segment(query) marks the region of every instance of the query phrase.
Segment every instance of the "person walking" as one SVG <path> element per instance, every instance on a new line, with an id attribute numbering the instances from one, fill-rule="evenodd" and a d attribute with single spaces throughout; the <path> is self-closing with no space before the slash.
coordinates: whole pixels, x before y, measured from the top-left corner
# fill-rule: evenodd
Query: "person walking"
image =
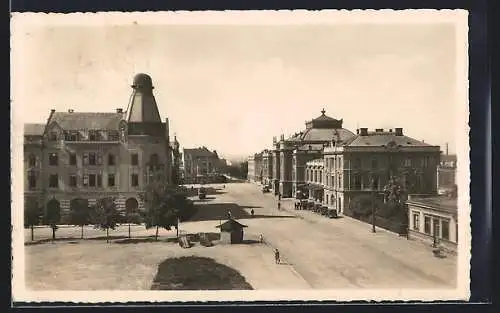
<path id="1" fill-rule="evenodd" d="M 281 193 L 278 193 L 278 199 L 281 200 Z"/>
<path id="2" fill-rule="evenodd" d="M 275 262 L 276 264 L 280 264 L 280 254 L 278 249 L 275 249 L 274 253 L 275 255 Z"/>
<path id="3" fill-rule="evenodd" d="M 262 243 L 263 243 L 263 236 L 261 233 L 259 236 L 259 242 Z"/>
<path id="4" fill-rule="evenodd" d="M 281 202 L 278 202 L 278 210 L 281 210 Z"/>
<path id="5" fill-rule="evenodd" d="M 253 219 L 254 216 L 254 209 L 251 209 L 251 215 Z"/>

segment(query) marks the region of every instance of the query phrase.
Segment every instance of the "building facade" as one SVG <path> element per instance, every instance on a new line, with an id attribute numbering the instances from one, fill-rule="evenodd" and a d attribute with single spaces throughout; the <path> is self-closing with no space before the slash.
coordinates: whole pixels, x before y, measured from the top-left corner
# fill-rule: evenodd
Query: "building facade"
<path id="1" fill-rule="evenodd" d="M 306 129 L 286 139 L 282 134 L 279 141 L 274 139 L 275 156 L 280 159 L 276 162 L 277 170 L 273 187 L 284 197 L 295 197 L 297 191 L 305 189 L 305 179 L 304 175 L 307 162 L 321 157 L 323 149 L 326 145 L 336 141 L 341 142 L 353 137 L 353 133 L 346 129 L 342 128 L 343 120 L 338 120 L 327 116 L 325 110 L 322 110 L 320 116 L 305 123 Z"/>
<path id="2" fill-rule="evenodd" d="M 183 149 L 183 163 L 184 171 L 183 175 L 184 179 L 184 183 L 208 183 L 214 181 L 214 178 L 221 174 L 221 162 L 216 151 L 210 151 L 206 146 L 192 149 Z"/>
<path id="3" fill-rule="evenodd" d="M 324 192 L 323 204 L 342 213 L 349 209 L 350 202 L 355 198 L 361 195 L 371 195 L 382 196 L 384 188 L 392 177 L 398 177 L 404 185 L 406 193 L 423 194 L 436 194 L 436 170 L 440 155 L 440 147 L 427 144 L 404 135 L 402 128 L 397 128 L 386 131 L 378 129 L 370 133 L 367 128 L 359 128 L 355 136 L 343 142 L 334 142 L 324 149 L 324 168 L 323 172 Z"/>
<path id="4" fill-rule="evenodd" d="M 262 159 L 261 164 L 262 172 L 262 176 L 261 180 L 262 184 L 267 186 L 272 187 L 273 179 L 273 152 L 267 149 L 262 152 Z"/>
<path id="5" fill-rule="evenodd" d="M 93 205 L 97 199 L 105 197 L 114 197 L 119 209 L 142 209 L 140 195 L 147 183 L 160 174 L 167 183 L 172 183 L 173 154 L 169 139 L 169 123 L 167 118 L 163 123 L 160 116 L 153 92 L 152 78 L 145 74 L 137 74 L 134 78 L 130 100 L 127 110 L 118 109 L 112 113 L 82 113 L 71 110 L 64 112 L 51 111 L 46 124 L 27 124 L 24 129 L 25 203 L 34 203 L 41 208 L 46 208 L 47 202 L 51 201 L 59 206 L 64 214 L 70 207 L 73 199 L 82 199 L 88 201 L 89 206 Z"/>
<path id="6" fill-rule="evenodd" d="M 456 184 L 457 159 L 457 155 L 450 155 L 446 153 L 446 154 L 441 155 L 440 163 L 437 169 L 437 186 L 439 194 L 446 194 L 452 192 Z"/>
<path id="7" fill-rule="evenodd" d="M 408 212 L 409 238 L 419 240 L 431 244 L 437 243 L 447 250 L 453 252 L 457 252 L 458 234 L 457 205 L 456 198 L 438 197 L 410 197 L 407 202 Z"/>

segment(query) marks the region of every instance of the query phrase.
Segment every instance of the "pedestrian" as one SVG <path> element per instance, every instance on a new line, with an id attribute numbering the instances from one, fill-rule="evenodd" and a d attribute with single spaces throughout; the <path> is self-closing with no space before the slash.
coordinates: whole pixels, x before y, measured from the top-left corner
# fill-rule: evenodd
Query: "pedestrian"
<path id="1" fill-rule="evenodd" d="M 281 210 L 281 202 L 278 202 L 278 210 Z"/>
<path id="2" fill-rule="evenodd" d="M 227 214 L 228 214 L 228 219 L 231 219 L 232 217 L 231 211 L 229 210 Z"/>
<path id="3" fill-rule="evenodd" d="M 261 233 L 259 236 L 259 242 L 262 243 L 263 243 L 263 236 Z"/>
<path id="4" fill-rule="evenodd" d="M 275 257 L 275 263 L 278 264 L 280 263 L 280 254 L 278 250 L 279 249 L 275 249 L 275 253 L 274 251 Z"/>
<path id="5" fill-rule="evenodd" d="M 254 216 L 254 209 L 251 209 L 251 215 L 253 219 Z"/>
<path id="6" fill-rule="evenodd" d="M 278 193 L 278 197 L 280 201 L 281 199 L 281 193 Z"/>

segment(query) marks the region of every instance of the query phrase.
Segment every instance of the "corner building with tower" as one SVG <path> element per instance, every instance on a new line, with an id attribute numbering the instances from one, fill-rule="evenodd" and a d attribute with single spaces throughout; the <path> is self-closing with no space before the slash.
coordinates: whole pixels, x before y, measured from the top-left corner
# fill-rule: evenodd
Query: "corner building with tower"
<path id="1" fill-rule="evenodd" d="M 132 91 L 127 110 L 118 109 L 110 113 L 90 112 L 76 112 L 71 109 L 66 112 L 57 112 L 52 109 L 45 124 L 24 124 L 24 153 L 25 181 L 24 185 L 25 205 L 35 205 L 43 210 L 49 201 L 55 202 L 60 206 L 63 217 L 72 206 L 72 200 L 85 199 L 91 207 L 99 198 L 114 197 L 119 210 L 132 209 L 143 209 L 140 194 L 151 179 L 162 176 L 166 183 L 175 183 L 176 164 L 179 164 L 179 144 L 175 137 L 170 141 L 168 117 L 162 122 L 153 92 L 154 87 L 150 75 L 138 74 L 133 78 Z"/>

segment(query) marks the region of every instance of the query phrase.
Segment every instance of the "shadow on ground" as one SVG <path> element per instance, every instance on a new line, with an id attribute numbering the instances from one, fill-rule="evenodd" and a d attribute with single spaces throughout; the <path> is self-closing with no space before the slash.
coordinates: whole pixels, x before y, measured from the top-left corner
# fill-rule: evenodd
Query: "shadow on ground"
<path id="1" fill-rule="evenodd" d="M 232 218 L 239 219 L 250 219 L 253 217 L 250 213 L 250 209 L 258 209 L 262 207 L 250 206 L 241 206 L 235 203 L 204 203 L 200 202 L 196 204 L 197 212 L 187 221 L 200 221 L 221 220 L 225 220 L 229 217 L 228 212 L 230 212 Z M 269 215 L 259 214 L 255 213 L 253 218 L 296 218 L 292 215 Z"/>
<path id="2" fill-rule="evenodd" d="M 158 270 L 151 287 L 152 290 L 252 290 L 252 287 L 238 271 L 225 265 L 220 264 L 209 258 L 189 256 L 191 257 L 170 258 L 159 264 Z"/>

